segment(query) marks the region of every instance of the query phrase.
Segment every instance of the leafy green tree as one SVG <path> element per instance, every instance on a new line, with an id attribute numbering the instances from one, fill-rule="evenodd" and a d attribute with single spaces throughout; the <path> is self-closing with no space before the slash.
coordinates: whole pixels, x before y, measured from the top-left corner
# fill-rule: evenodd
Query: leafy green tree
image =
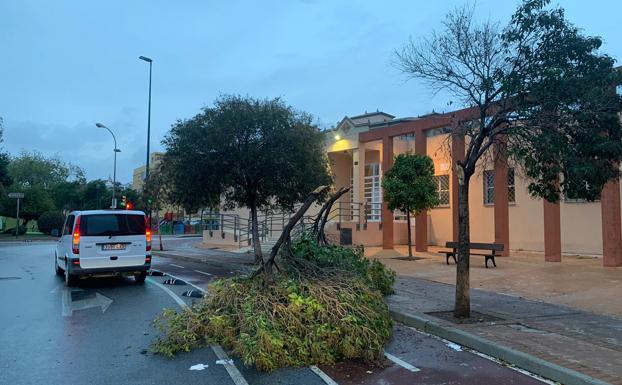
<path id="1" fill-rule="evenodd" d="M 23 152 L 17 157 L 12 159 L 8 167 L 8 172 L 15 185 L 25 187 L 39 185 L 46 189 L 50 189 L 59 184 L 71 180 L 85 182 L 84 173 L 80 168 L 64 162 L 56 157 L 52 157 L 48 158 L 35 151 L 36 152 Z"/>
<path id="2" fill-rule="evenodd" d="M 393 211 L 399 210 L 406 214 L 408 231 L 408 244 L 409 258 L 412 258 L 411 213 L 416 215 L 424 213 L 438 205 L 439 203 L 436 184 L 434 178 L 434 165 L 431 157 L 417 155 L 409 153 L 400 154 L 395 158 L 393 167 L 385 173 L 382 183 L 382 187 L 384 192 L 384 198 L 388 205 L 389 209 Z"/>
<path id="3" fill-rule="evenodd" d="M 219 201 L 222 195 L 226 207 L 248 207 L 251 213 L 252 235 L 256 261 L 262 260 L 258 228 L 258 210 L 273 208 L 293 209 L 294 204 L 301 201 L 318 186 L 331 183 L 323 143 L 323 136 L 308 114 L 296 111 L 279 99 L 259 99 L 237 96 L 224 96 L 215 101 L 214 107 L 205 107 L 202 112 L 191 119 L 177 122 L 163 142 L 167 150 L 164 160 L 164 167 L 171 170 L 173 188 L 200 205 L 210 206 Z"/>
<path id="4" fill-rule="evenodd" d="M 620 97 L 615 94 L 613 86 L 620 83 L 620 75 L 613 67 L 614 59 L 600 52 L 601 40 L 584 34 L 566 19 L 562 8 L 549 8 L 549 0 L 523 0 L 505 30 L 500 30 L 496 22 L 478 23 L 473 17 L 473 10 L 467 7 L 459 8 L 447 15 L 442 30 L 419 42 L 411 41 L 395 54 L 400 69 L 409 76 L 427 81 L 435 91 L 446 90 L 455 98 L 457 103 L 471 108 L 471 116 L 454 118 L 452 140 L 466 142 L 465 158 L 454 165 L 459 183 L 458 204 L 459 240 L 454 316 L 467 318 L 470 314 L 469 277 L 469 182 L 477 166 L 490 161 L 490 154 L 506 154 L 525 170 L 525 174 L 530 180 L 529 190 L 531 194 L 555 202 L 563 191 L 571 192 L 574 196 L 594 200 L 607 181 L 619 177 L 619 163 L 622 158 L 621 128 L 617 114 L 620 110 Z"/>

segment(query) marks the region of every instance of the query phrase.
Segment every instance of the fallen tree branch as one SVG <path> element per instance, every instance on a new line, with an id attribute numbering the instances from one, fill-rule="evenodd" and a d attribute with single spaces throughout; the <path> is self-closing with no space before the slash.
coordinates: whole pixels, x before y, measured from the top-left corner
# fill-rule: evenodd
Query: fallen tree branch
<path id="1" fill-rule="evenodd" d="M 289 220 L 276 243 L 272 248 L 269 258 L 265 260 L 263 264 L 260 268 L 267 276 L 268 279 L 271 279 L 272 273 L 272 267 L 275 266 L 275 259 L 282 245 L 286 245 L 287 252 L 291 254 L 290 247 L 291 243 L 290 234 L 292 230 L 298 222 L 304 215 L 309 208 L 318 198 L 321 194 L 329 188 L 328 186 L 320 186 L 308 195 L 302 205 L 297 211 Z M 252 275 L 258 274 L 259 270 Z"/>

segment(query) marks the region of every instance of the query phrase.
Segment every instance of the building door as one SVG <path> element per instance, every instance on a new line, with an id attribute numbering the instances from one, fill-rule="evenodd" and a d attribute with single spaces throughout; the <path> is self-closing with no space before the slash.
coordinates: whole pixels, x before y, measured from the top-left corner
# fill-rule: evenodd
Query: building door
<path id="1" fill-rule="evenodd" d="M 381 186 L 381 167 L 380 163 L 365 164 L 365 179 L 364 183 L 366 214 L 367 221 L 372 222 L 381 222 L 381 216 L 382 195 Z"/>

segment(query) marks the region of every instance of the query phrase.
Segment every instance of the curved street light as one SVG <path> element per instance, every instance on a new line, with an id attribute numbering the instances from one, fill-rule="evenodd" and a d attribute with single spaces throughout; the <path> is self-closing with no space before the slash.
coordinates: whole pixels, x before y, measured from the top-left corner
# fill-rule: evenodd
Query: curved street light
<path id="1" fill-rule="evenodd" d="M 112 209 L 116 209 L 116 199 L 115 195 L 116 183 L 116 157 L 118 152 L 122 151 L 117 147 L 117 143 L 116 138 L 113 132 L 106 126 L 100 123 L 96 123 L 96 127 L 105 129 L 112 135 L 114 143 L 114 162 L 113 175 L 112 198 L 111 207 Z"/>

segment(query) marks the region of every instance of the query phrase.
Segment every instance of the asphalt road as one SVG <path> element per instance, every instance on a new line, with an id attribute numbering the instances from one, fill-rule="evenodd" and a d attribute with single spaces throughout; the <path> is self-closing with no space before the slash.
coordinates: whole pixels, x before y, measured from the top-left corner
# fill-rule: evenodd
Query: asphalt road
<path id="1" fill-rule="evenodd" d="M 189 304 L 196 299 L 181 296 L 184 291 L 207 287 L 210 280 L 236 273 L 222 267 L 154 257 L 154 268 L 183 279 L 187 285 L 163 285 L 166 277 L 150 276 L 145 285 L 136 285 L 132 279 L 112 278 L 85 279 L 77 288 L 65 288 L 63 281 L 53 273 L 53 243 L 32 243 L 28 244 L 0 244 L 0 303 L 4 304 L 0 316 L 0 384 L 237 384 L 299 384 L 304 385 L 327 384 L 412 384 L 542 384 L 539 380 L 438 339 L 401 325 L 396 325 L 393 338 L 387 347 L 387 366 L 383 368 L 370 367 L 354 362 L 348 362 L 313 370 L 309 368 L 285 369 L 266 374 L 245 366 L 237 360 L 230 366 L 218 364 L 217 350 L 208 347 L 169 359 L 149 353 L 149 347 L 158 334 L 150 322 L 165 308 L 179 308 L 180 304 Z M 207 364 L 204 370 L 189 370 L 192 365 Z M 188 240 L 178 244 L 188 247 Z"/>

